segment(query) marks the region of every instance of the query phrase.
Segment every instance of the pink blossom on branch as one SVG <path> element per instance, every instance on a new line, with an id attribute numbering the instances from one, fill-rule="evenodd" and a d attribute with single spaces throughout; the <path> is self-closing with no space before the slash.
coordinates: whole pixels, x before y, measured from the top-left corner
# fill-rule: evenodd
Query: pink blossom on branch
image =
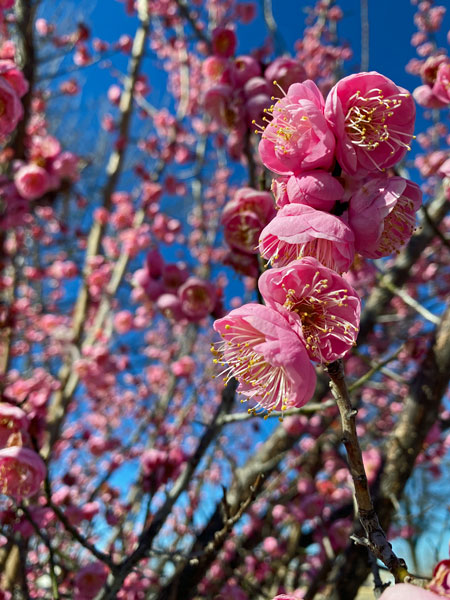
<path id="1" fill-rule="evenodd" d="M 433 86 L 432 90 L 434 95 L 443 103 L 450 104 L 450 62 L 447 62 L 440 65 L 437 71 L 436 79 Z"/>
<path id="2" fill-rule="evenodd" d="M 91 600 L 99 591 L 102 586 L 106 583 L 108 572 L 107 568 L 102 562 L 95 562 L 97 563 L 92 563 L 80 569 L 75 576 L 74 580 L 75 590 L 75 600 Z"/>
<path id="3" fill-rule="evenodd" d="M 6 135 L 12 132 L 16 127 L 23 114 L 23 108 L 19 98 L 19 95 L 9 82 L 4 77 L 0 77 L 0 135 Z"/>
<path id="4" fill-rule="evenodd" d="M 329 169 L 334 159 L 335 139 L 323 113 L 324 107 L 324 98 L 314 82 L 309 80 L 302 83 L 294 84 L 290 86 L 286 96 L 281 99 L 268 111 L 274 116 L 262 133 L 262 138 L 259 144 L 259 151 L 262 162 L 268 168 L 276 173 L 284 175 L 291 175 L 316 168 Z"/>
<path id="5" fill-rule="evenodd" d="M 261 294 L 268 305 L 278 311 L 288 319 L 293 329 L 304 341 L 310 358 L 315 361 L 326 363 L 334 361 L 345 356 L 356 342 L 359 326 L 361 305 L 359 297 L 350 285 L 334 271 L 325 267 L 313 257 L 308 257 L 291 262 L 288 266 L 269 270 L 262 274 L 258 283 Z"/>
<path id="6" fill-rule="evenodd" d="M 339 217 L 323 212 L 302 204 L 288 204 L 279 210 L 276 216 L 264 229 L 261 233 L 259 244 L 260 254 L 274 266 L 284 266 L 297 259 L 307 256 L 311 256 L 315 258 L 325 266 L 339 272 L 347 271 L 353 262 L 354 254 L 354 235 L 348 225 Z"/>
<path id="7" fill-rule="evenodd" d="M 225 205 L 222 212 L 221 222 L 224 228 L 224 235 L 227 242 L 231 248 L 236 248 L 244 253 L 257 254 L 258 239 L 263 227 L 274 217 L 276 213 L 272 196 L 269 192 L 260 191 L 247 187 L 239 189 L 234 195 L 232 200 Z"/>
<path id="8" fill-rule="evenodd" d="M 43 196 L 48 191 L 50 184 L 50 177 L 45 169 L 35 164 L 27 164 L 20 168 L 15 174 L 14 179 L 17 190 L 24 199 L 31 200 L 35 200 Z"/>
<path id="9" fill-rule="evenodd" d="M 0 402 L 0 448 L 8 446 L 17 445 L 18 435 L 28 430 L 29 424 L 28 418 L 25 412 L 20 408 L 11 404 Z M 10 443 L 15 440 L 14 444 Z"/>
<path id="10" fill-rule="evenodd" d="M 413 136 L 415 117 L 415 107 L 413 97 L 405 90 L 397 86 L 388 78 L 375 71 L 347 76 L 340 80 L 331 90 L 326 100 L 325 111 L 326 118 L 336 137 L 336 157 L 343 170 L 350 174 L 383 170 L 396 164 L 406 154 Z"/>
<path id="11" fill-rule="evenodd" d="M 13 498 L 18 501 L 33 495 L 38 491 L 46 473 L 46 468 L 44 462 L 36 452 L 28 448 L 19 446 L 11 446 L 11 447 L 0 449 L 0 477 L 1 483 L 0 492 Z"/>
<path id="12" fill-rule="evenodd" d="M 419 187 L 414 183 L 401 177 L 377 177 L 366 180 L 360 188 L 350 199 L 349 214 L 349 224 L 355 235 L 355 249 L 363 256 L 370 258 L 379 258 L 390 254 L 396 251 L 408 241 L 413 233 L 416 219 L 415 215 L 422 202 L 422 193 Z"/>
<path id="13" fill-rule="evenodd" d="M 313 395 L 316 382 L 316 375 L 302 341 L 292 329 L 290 323 L 280 314 L 269 307 L 256 304 L 247 304 L 232 311 L 226 316 L 214 322 L 214 329 L 222 336 L 223 341 L 213 352 L 217 357 L 214 362 L 228 366 L 223 373 L 226 382 L 235 377 L 240 383 L 238 391 L 249 399 L 253 399 L 258 405 L 267 410 L 282 410 L 289 407 L 304 405 Z"/>

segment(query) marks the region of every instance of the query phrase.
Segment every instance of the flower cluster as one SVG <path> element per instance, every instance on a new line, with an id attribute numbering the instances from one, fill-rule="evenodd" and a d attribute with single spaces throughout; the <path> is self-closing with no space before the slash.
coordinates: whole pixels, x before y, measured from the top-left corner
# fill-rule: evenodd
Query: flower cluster
<path id="1" fill-rule="evenodd" d="M 225 380 L 234 375 L 240 383 L 240 392 L 268 410 L 299 406 L 308 401 L 314 392 L 315 374 L 310 361 L 329 363 L 344 357 L 356 342 L 359 327 L 360 301 L 358 294 L 341 275 L 351 268 L 356 253 L 368 258 L 381 258 L 397 251 L 412 235 L 415 225 L 415 214 L 421 204 L 421 191 L 416 184 L 402 177 L 389 175 L 389 170 L 403 158 L 413 137 L 415 114 L 414 102 L 410 94 L 379 73 L 369 72 L 345 77 L 331 89 L 326 99 L 312 80 L 292 84 L 277 102 L 266 109 L 266 126 L 260 128 L 259 154 L 263 165 L 278 175 L 271 185 L 278 211 L 259 235 L 259 252 L 273 268 L 263 273 L 259 280 L 259 290 L 267 306 L 245 305 L 214 324 L 224 340 L 214 352 L 218 363 L 227 364 Z M 241 239 L 252 245 L 262 217 L 235 209 L 237 226 L 230 228 L 229 210 L 224 213 L 225 236 L 231 247 L 243 250 Z M 266 202 L 260 202 L 261 213 Z"/>
<path id="2" fill-rule="evenodd" d="M 203 103 L 205 111 L 219 124 L 231 132 L 231 139 L 228 144 L 230 153 L 234 155 L 233 146 L 242 150 L 245 134 L 252 125 L 253 120 L 260 120 L 263 116 L 264 109 L 269 105 L 274 91 L 273 80 L 277 80 L 286 87 L 297 81 L 303 81 L 307 75 L 301 63 L 295 59 L 280 56 L 265 67 L 256 58 L 250 55 L 234 56 L 237 43 L 236 33 L 230 28 L 219 27 L 212 32 L 212 55 L 205 59 L 202 66 L 202 71 L 204 88 Z M 234 158 L 241 155 L 239 150 Z"/>
<path id="3" fill-rule="evenodd" d="M 221 290 L 209 282 L 199 277 L 189 275 L 189 269 L 182 263 L 165 263 L 161 255 L 157 250 L 153 249 L 148 252 L 144 267 L 135 272 L 134 276 L 135 290 L 134 299 L 155 302 L 157 307 L 165 316 L 174 321 L 186 320 L 196 322 L 206 317 L 220 307 L 221 295 Z"/>

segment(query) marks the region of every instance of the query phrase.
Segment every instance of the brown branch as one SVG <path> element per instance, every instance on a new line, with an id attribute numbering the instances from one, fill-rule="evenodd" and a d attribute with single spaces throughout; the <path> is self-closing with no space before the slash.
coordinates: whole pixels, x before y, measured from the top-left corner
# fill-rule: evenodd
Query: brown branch
<path id="1" fill-rule="evenodd" d="M 356 429 L 356 416 L 357 412 L 352 406 L 345 379 L 344 369 L 342 359 L 328 365 L 327 369 L 331 382 L 331 388 L 340 412 L 343 436 L 343 442 L 346 449 L 350 471 L 354 486 L 354 492 L 359 518 L 366 535 L 364 543 L 378 559 L 382 561 L 394 576 L 396 582 L 402 582 L 408 574 L 404 560 L 397 557 L 393 551 L 380 524 L 372 502 Z"/>
<path id="2" fill-rule="evenodd" d="M 450 308 L 447 308 L 436 331 L 430 347 L 411 384 L 408 396 L 398 422 L 387 444 L 385 465 L 380 481 L 380 490 L 374 504 L 382 526 L 385 530 L 390 526 L 406 484 L 413 471 L 416 459 L 422 448 L 426 436 L 438 418 L 442 398 L 447 389 L 450 378 Z M 330 579 L 330 589 L 326 597 L 330 600 L 350 600 L 356 596 L 359 588 L 369 573 L 369 568 L 366 549 L 356 545 L 351 545 L 338 561 Z"/>

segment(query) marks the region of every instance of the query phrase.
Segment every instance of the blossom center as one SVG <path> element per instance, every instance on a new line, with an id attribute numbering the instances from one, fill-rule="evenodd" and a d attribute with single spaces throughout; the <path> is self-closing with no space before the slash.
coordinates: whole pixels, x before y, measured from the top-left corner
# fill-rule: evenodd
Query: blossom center
<path id="1" fill-rule="evenodd" d="M 305 284 L 302 290 L 286 289 L 286 298 L 283 306 L 289 311 L 297 314 L 301 322 L 302 330 L 307 350 L 320 362 L 324 362 L 321 349 L 323 345 L 323 338 L 331 335 L 339 339 L 347 345 L 352 345 L 357 328 L 341 314 L 340 308 L 348 306 L 345 302 L 348 297 L 348 289 L 328 290 L 329 284 L 328 279 L 320 279 L 320 273 L 316 272 L 311 284 Z"/>
<path id="2" fill-rule="evenodd" d="M 401 94 L 385 97 L 380 89 L 374 88 L 363 96 L 359 90 L 349 99 L 351 105 L 345 117 L 345 127 L 346 133 L 352 143 L 370 152 L 374 150 L 382 143 L 387 143 L 391 148 L 392 155 L 395 150 L 393 143 L 410 149 L 409 145 L 399 136 L 405 136 L 409 140 L 411 136 L 388 126 L 389 119 L 394 115 L 394 111 L 402 106 L 402 97 L 408 97 L 410 94 Z"/>

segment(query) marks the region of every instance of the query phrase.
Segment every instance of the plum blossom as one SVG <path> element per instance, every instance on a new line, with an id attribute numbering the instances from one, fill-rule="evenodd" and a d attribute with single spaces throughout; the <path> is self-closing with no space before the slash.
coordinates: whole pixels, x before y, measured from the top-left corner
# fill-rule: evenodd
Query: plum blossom
<path id="1" fill-rule="evenodd" d="M 288 89 L 293 83 L 301 83 L 307 79 L 307 74 L 301 62 L 292 58 L 285 56 L 277 58 L 271 62 L 265 71 L 264 76 L 269 83 L 273 85 L 274 80 L 282 89 Z"/>
<path id="2" fill-rule="evenodd" d="M 106 582 L 108 573 L 107 568 L 102 562 L 96 562 L 88 565 L 79 570 L 74 579 L 75 591 L 75 600 L 91 600 L 99 592 L 101 588 Z"/>
<path id="3" fill-rule="evenodd" d="M 16 173 L 14 179 L 17 190 L 22 197 L 27 200 L 34 200 L 39 198 L 48 191 L 50 184 L 50 179 L 47 171 L 43 168 L 35 164 L 28 164 L 21 167 Z"/>
<path id="4" fill-rule="evenodd" d="M 27 415 L 21 408 L 7 403 L 1 402 L 0 405 L 0 448 L 13 445 L 17 445 L 17 436 L 28 429 L 29 423 Z M 11 444 L 11 440 L 15 440 L 15 444 Z"/>
<path id="5" fill-rule="evenodd" d="M 324 100 L 322 94 L 313 81 L 308 80 L 303 83 L 297 83 L 290 86 L 286 96 L 282 98 L 273 106 L 268 109 L 273 118 L 262 132 L 262 138 L 259 144 L 259 151 L 262 162 L 268 168 L 278 174 L 291 175 L 317 168 L 327 169 L 331 167 L 334 158 L 335 140 L 329 125 L 324 116 Z"/>
<path id="6" fill-rule="evenodd" d="M 217 347 L 212 349 L 216 362 L 223 365 L 229 364 L 222 373 L 226 383 L 234 376 L 240 383 L 238 391 L 249 399 L 256 401 L 260 407 L 269 411 L 303 405 L 313 396 L 316 380 L 315 370 L 309 360 L 304 344 L 292 329 L 290 323 L 280 314 L 271 308 L 256 304 L 247 304 L 231 311 L 227 316 L 215 321 L 214 328 L 224 339 Z"/>
<path id="7" fill-rule="evenodd" d="M 389 178 L 377 177 L 365 181 L 358 191 L 351 197 L 349 209 L 349 224 L 355 235 L 355 249 L 363 256 L 370 258 L 379 258 L 390 254 L 396 251 L 410 239 L 415 227 L 415 215 L 422 202 L 422 193 L 418 185 L 401 177 L 393 177 Z"/>
<path id="8" fill-rule="evenodd" d="M 181 303 L 181 308 L 185 316 L 193 320 L 198 320 L 207 316 L 214 308 L 216 301 L 216 294 L 213 286 L 208 282 L 197 277 L 190 277 L 180 288 L 178 293 Z"/>
<path id="9" fill-rule="evenodd" d="M 336 157 L 341 167 L 348 173 L 353 175 L 360 171 L 369 172 L 383 170 L 396 164 L 405 154 L 413 137 L 415 114 L 414 98 L 405 90 L 397 86 L 388 78 L 372 70 L 372 72 L 350 75 L 340 80 L 331 90 L 326 100 L 325 115 L 337 138 Z"/>
<path id="10" fill-rule="evenodd" d="M 224 230 L 225 239 L 231 248 L 236 248 L 241 251 L 246 253 L 253 254 L 257 253 L 258 238 L 264 226 L 274 217 L 276 213 L 272 196 L 269 192 L 258 191 L 248 187 L 238 189 L 232 200 L 226 204 L 223 210 L 221 220 Z"/>
<path id="11" fill-rule="evenodd" d="M 325 266 L 339 272 L 347 271 L 353 262 L 354 254 L 354 235 L 348 225 L 339 217 L 323 212 L 302 204 L 288 204 L 279 210 L 276 216 L 264 229 L 261 233 L 259 244 L 260 254 L 274 266 L 280 267 L 288 264 L 292 261 L 307 256 L 312 256 Z"/>
<path id="12" fill-rule="evenodd" d="M 450 597 L 450 559 L 446 559 L 439 562 L 434 568 L 431 582 L 428 585 L 428 589 L 437 594 L 441 596 Z"/>
<path id="13" fill-rule="evenodd" d="M 263 273 L 258 283 L 261 294 L 268 305 L 279 312 L 288 319 L 295 332 L 301 337 L 312 360 L 325 363 L 334 361 L 345 356 L 355 343 L 359 328 L 360 310 L 360 299 L 351 286 L 335 272 L 325 267 L 314 258 L 307 257 L 291 262 L 288 266 L 269 270 Z"/>
<path id="14" fill-rule="evenodd" d="M 1 485 L 0 489 L 1 493 L 12 497 L 17 501 L 32 496 L 38 491 L 46 473 L 46 468 L 44 462 L 36 452 L 28 448 L 19 446 L 13 446 L 0 449 L 0 475 Z"/>
<path id="15" fill-rule="evenodd" d="M 16 91 L 8 81 L 4 77 L 0 77 L 0 135 L 6 135 L 12 132 L 16 128 L 18 121 L 23 117 L 23 108 L 18 95 Z"/>
<path id="16" fill-rule="evenodd" d="M 433 86 L 432 90 L 434 95 L 442 102 L 448 104 L 450 103 L 450 62 L 446 62 L 441 64 L 437 70 L 436 79 Z"/>

